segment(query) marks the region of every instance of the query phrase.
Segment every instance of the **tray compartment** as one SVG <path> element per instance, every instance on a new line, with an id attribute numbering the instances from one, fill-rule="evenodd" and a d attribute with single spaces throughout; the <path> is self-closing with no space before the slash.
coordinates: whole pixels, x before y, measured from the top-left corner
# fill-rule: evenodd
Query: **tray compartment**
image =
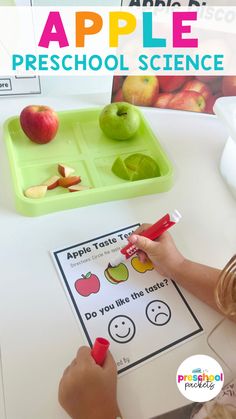
<path id="1" fill-rule="evenodd" d="M 24 194 L 24 190 L 32 186 L 41 184 L 49 178 L 55 175 L 59 176 L 56 163 L 52 164 L 48 164 L 44 163 L 44 164 L 31 165 L 27 165 L 19 168 L 18 173 L 19 178 L 20 176 L 20 183 L 23 196 Z M 82 161 L 63 161 L 62 163 L 74 168 L 76 172 L 71 176 L 80 176 L 82 180 L 81 185 L 85 185 L 94 188 L 95 186 L 91 177 L 89 168 L 86 162 Z M 48 191 L 44 199 L 48 199 L 52 196 L 67 194 L 70 192 L 66 188 L 58 187 L 54 189 L 49 191 Z"/>
<path id="2" fill-rule="evenodd" d="M 37 144 L 29 140 L 21 129 L 18 117 L 9 121 L 8 132 L 11 139 L 11 155 L 18 164 L 25 164 L 28 162 L 39 162 L 43 160 L 49 160 L 56 157 L 58 162 L 68 157 L 74 158 L 76 156 L 80 157 L 81 152 L 79 142 L 75 141 L 75 138 L 72 126 L 62 119 L 60 121 L 60 128 L 54 140 L 46 144 Z"/>

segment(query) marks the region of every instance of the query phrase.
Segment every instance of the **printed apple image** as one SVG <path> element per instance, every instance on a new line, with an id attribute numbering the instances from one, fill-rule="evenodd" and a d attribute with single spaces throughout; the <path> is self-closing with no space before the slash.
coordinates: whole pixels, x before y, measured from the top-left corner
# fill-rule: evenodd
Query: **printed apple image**
<path id="1" fill-rule="evenodd" d="M 90 272 L 89 272 L 85 275 L 80 275 L 83 277 L 76 280 L 75 284 L 75 288 L 78 293 L 82 296 L 84 297 L 88 297 L 89 295 L 98 293 L 100 289 L 100 282 L 98 277 L 94 274 Z"/>
<path id="2" fill-rule="evenodd" d="M 107 280 L 111 283 L 116 285 L 120 283 L 124 282 L 128 280 L 129 274 L 128 270 L 125 264 L 121 263 L 120 264 L 114 267 L 113 267 L 109 264 L 107 268 L 104 272 L 104 274 Z"/>
<path id="3" fill-rule="evenodd" d="M 112 139 L 119 140 L 126 140 L 131 138 L 137 131 L 139 127 L 140 123 L 140 117 L 139 112 L 136 107 L 128 103 L 124 102 L 116 102 L 118 103 L 113 103 L 106 106 L 103 109 L 99 117 L 99 121 L 100 127 L 106 136 Z"/>
<path id="4" fill-rule="evenodd" d="M 112 102 L 124 102 L 124 98 L 123 96 L 122 89 L 120 89 L 113 95 L 112 100 Z"/>
<path id="5" fill-rule="evenodd" d="M 200 80 L 195 79 L 190 81 L 189 81 L 184 85 L 182 90 L 185 91 L 193 91 L 201 94 L 204 98 L 207 102 L 207 100 L 211 95 L 211 91 L 209 87 L 206 83 L 201 82 Z"/>
<path id="6" fill-rule="evenodd" d="M 168 108 L 168 105 L 170 101 L 174 96 L 174 94 L 170 93 L 162 93 L 160 94 L 159 94 L 156 100 L 153 105 L 155 107 L 159 108 L 164 109 Z"/>
<path id="7" fill-rule="evenodd" d="M 235 96 L 236 94 L 236 76 L 224 76 L 223 79 L 222 88 L 224 96 Z"/>
<path id="8" fill-rule="evenodd" d="M 51 141 L 55 136 L 57 132 L 59 125 L 59 121 L 57 113 L 51 108 L 47 106 L 30 105 L 23 109 L 20 115 L 20 124 L 22 129 L 28 138 L 32 141 L 39 144 L 45 144 Z"/>
<path id="9" fill-rule="evenodd" d="M 123 84 L 122 89 L 124 100 L 135 105 L 144 106 L 151 106 L 154 102 L 159 92 L 159 85 L 158 78 L 154 76 L 127 76 Z"/>
<path id="10" fill-rule="evenodd" d="M 158 76 L 159 85 L 160 87 L 160 91 L 166 93 L 170 93 L 175 91 L 181 88 L 188 78 L 187 76 Z"/>
<path id="11" fill-rule="evenodd" d="M 148 271 L 152 271 L 154 268 L 152 262 L 150 261 L 149 260 L 144 263 L 141 262 L 138 257 L 133 257 L 131 261 L 131 264 L 134 269 L 138 272 L 140 273 L 144 273 Z"/>
<path id="12" fill-rule="evenodd" d="M 222 92 L 221 94 L 220 92 L 219 94 L 211 96 L 208 99 L 206 105 L 205 113 L 214 114 L 214 107 L 215 103 L 218 98 L 223 96 Z"/>
<path id="13" fill-rule="evenodd" d="M 187 111 L 200 112 L 204 112 L 206 107 L 206 102 L 204 98 L 200 93 L 193 91 L 182 91 L 180 92 L 175 94 L 173 98 L 170 101 L 167 108 L 171 109 Z"/>
<path id="14" fill-rule="evenodd" d="M 221 77 L 219 76 L 196 76 L 196 80 L 197 79 L 204 83 L 208 83 L 211 84 L 216 82 L 216 81 L 221 79 Z"/>
<path id="15" fill-rule="evenodd" d="M 124 80 L 123 76 L 114 76 L 113 79 L 113 84 L 112 89 L 115 94 L 122 86 Z"/>

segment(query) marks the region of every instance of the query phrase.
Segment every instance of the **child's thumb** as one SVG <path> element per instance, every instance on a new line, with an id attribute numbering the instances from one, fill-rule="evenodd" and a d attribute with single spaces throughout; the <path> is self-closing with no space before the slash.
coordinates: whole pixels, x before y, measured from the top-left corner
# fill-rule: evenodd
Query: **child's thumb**
<path id="1" fill-rule="evenodd" d="M 140 250 L 144 251 L 147 255 L 150 254 L 154 254 L 152 253 L 156 252 L 156 243 L 149 239 L 143 236 L 134 234 L 130 236 L 129 241 L 133 244 Z"/>

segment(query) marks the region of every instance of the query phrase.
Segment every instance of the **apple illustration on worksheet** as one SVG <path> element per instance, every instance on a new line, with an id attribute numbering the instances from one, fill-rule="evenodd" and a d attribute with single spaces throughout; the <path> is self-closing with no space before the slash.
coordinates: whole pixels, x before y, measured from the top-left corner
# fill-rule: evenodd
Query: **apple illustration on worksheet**
<path id="1" fill-rule="evenodd" d="M 104 274 L 107 280 L 111 283 L 116 285 L 124 282 L 128 280 L 129 274 L 128 270 L 125 264 L 121 263 L 120 264 L 114 267 L 113 266 L 109 264 L 105 271 L 104 270 Z"/>
<path id="2" fill-rule="evenodd" d="M 86 275 L 82 275 L 81 274 L 82 278 L 77 279 L 75 283 L 75 288 L 78 293 L 82 296 L 84 297 L 88 297 L 89 295 L 98 293 L 100 289 L 100 282 L 98 277 L 94 274 L 90 272 L 89 271 Z"/>

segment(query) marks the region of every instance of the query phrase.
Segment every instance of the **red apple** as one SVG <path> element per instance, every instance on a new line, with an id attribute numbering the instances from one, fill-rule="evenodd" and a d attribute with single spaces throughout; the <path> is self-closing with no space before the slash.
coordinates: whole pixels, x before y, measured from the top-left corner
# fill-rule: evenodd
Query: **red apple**
<path id="1" fill-rule="evenodd" d="M 66 188 L 70 187 L 71 186 L 75 185 L 81 182 L 81 177 L 79 176 L 73 176 L 69 177 L 66 177 L 60 178 L 58 182 L 59 186 Z"/>
<path id="2" fill-rule="evenodd" d="M 219 93 L 215 95 L 209 97 L 206 103 L 205 113 L 214 114 L 214 109 L 213 111 L 214 105 L 215 103 L 218 98 L 222 96 L 222 93 Z"/>
<path id="3" fill-rule="evenodd" d="M 113 79 L 112 92 L 115 93 L 121 88 L 124 80 L 123 76 L 114 76 Z"/>
<path id="4" fill-rule="evenodd" d="M 162 92 L 173 92 L 181 88 L 183 85 L 187 80 L 187 76 L 158 76 L 158 79 L 161 93 Z"/>
<path id="5" fill-rule="evenodd" d="M 59 120 L 57 114 L 54 110 L 47 106 L 30 105 L 23 109 L 20 115 L 20 123 L 22 129 L 26 135 L 30 140 L 39 144 L 45 144 L 51 141 L 55 136 L 57 132 L 59 124 Z"/>
<path id="6" fill-rule="evenodd" d="M 222 81 L 223 77 L 221 76 L 195 76 L 197 77 L 195 78 L 204 83 L 207 83 L 210 90 L 213 95 L 214 95 L 219 91 L 221 90 L 222 86 Z"/>
<path id="7" fill-rule="evenodd" d="M 223 77 L 219 77 L 219 78 L 209 85 L 210 88 L 213 95 L 218 94 L 218 92 L 222 91 Z M 223 94 L 222 95 L 223 97 Z"/>
<path id="8" fill-rule="evenodd" d="M 206 106 L 206 102 L 204 98 L 201 94 L 194 91 L 182 91 L 177 93 L 176 93 L 169 103 L 168 106 L 169 109 L 181 110 L 197 112 L 204 112 Z"/>
<path id="9" fill-rule="evenodd" d="M 189 81 L 184 85 L 182 90 L 185 91 L 193 91 L 201 94 L 204 98 L 206 101 L 211 94 L 211 90 L 210 90 L 208 85 L 196 79 L 192 79 L 194 80 Z"/>
<path id="10" fill-rule="evenodd" d="M 64 177 L 68 177 L 75 172 L 75 169 L 72 168 L 63 164 L 58 164 L 58 171 L 60 175 Z"/>
<path id="11" fill-rule="evenodd" d="M 90 273 L 89 271 L 86 275 L 82 275 L 82 278 L 79 278 L 75 283 L 75 288 L 78 293 L 82 296 L 84 297 L 88 297 L 89 295 L 98 293 L 100 289 L 100 282 L 98 278 L 95 274 Z"/>
<path id="12" fill-rule="evenodd" d="M 135 105 L 144 106 L 151 106 L 155 100 L 159 92 L 159 83 L 157 77 L 153 76 L 128 76 L 125 80 L 122 87 L 123 96 L 125 101 L 131 103 Z"/>
<path id="13" fill-rule="evenodd" d="M 90 189 L 90 187 L 89 186 L 81 185 L 76 185 L 68 187 L 69 192 L 75 192 L 82 191 Z"/>
<path id="14" fill-rule="evenodd" d="M 112 102 L 122 102 L 124 101 L 123 92 L 122 94 L 122 89 L 120 89 L 115 93 L 117 94 L 113 95 L 112 100 Z"/>
<path id="15" fill-rule="evenodd" d="M 60 177 L 58 176 L 52 176 L 52 177 L 42 183 L 42 185 L 47 186 L 47 189 L 50 190 L 54 189 L 58 186 Z"/>
<path id="16" fill-rule="evenodd" d="M 214 83 L 219 80 L 221 80 L 221 77 L 219 76 L 196 76 L 196 80 L 197 79 L 202 82 L 204 83 L 208 83 L 210 84 Z"/>
<path id="17" fill-rule="evenodd" d="M 174 96 L 172 93 L 163 93 L 159 94 L 156 100 L 153 105 L 154 107 L 159 108 L 165 109 L 168 108 L 168 105 L 170 101 Z"/>
<path id="18" fill-rule="evenodd" d="M 236 96 L 236 76 L 224 76 L 223 79 L 222 88 L 224 96 Z"/>

